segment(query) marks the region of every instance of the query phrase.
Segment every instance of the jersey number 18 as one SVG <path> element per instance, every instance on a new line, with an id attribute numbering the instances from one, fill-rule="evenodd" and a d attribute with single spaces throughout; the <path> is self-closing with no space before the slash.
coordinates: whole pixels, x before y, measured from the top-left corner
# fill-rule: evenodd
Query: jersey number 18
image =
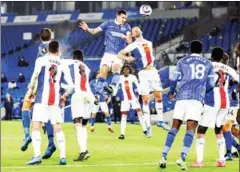
<path id="1" fill-rule="evenodd" d="M 205 74 L 205 66 L 203 64 L 199 64 L 195 65 L 196 64 L 192 64 L 190 65 L 191 69 L 191 78 L 194 79 L 203 79 Z"/>

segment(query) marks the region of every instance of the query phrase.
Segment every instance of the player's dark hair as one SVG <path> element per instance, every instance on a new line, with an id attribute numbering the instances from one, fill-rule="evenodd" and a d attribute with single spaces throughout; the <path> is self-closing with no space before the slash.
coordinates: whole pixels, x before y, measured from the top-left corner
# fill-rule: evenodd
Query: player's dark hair
<path id="1" fill-rule="evenodd" d="M 121 73 L 123 73 L 123 70 L 126 68 L 128 68 L 130 72 L 131 75 L 133 71 L 131 66 L 129 64 L 125 64 L 122 68 Z"/>
<path id="2" fill-rule="evenodd" d="M 127 12 L 124 10 L 122 9 L 118 11 L 117 14 L 117 15 L 121 15 L 122 14 L 127 15 Z"/>
<path id="3" fill-rule="evenodd" d="M 80 50 L 75 50 L 73 55 L 73 59 L 76 60 L 83 61 L 83 57 L 84 55 L 82 51 Z"/>
<path id="4" fill-rule="evenodd" d="M 224 53 L 223 49 L 219 47 L 214 47 L 216 48 L 213 48 L 211 55 L 212 61 L 219 62 L 222 60 Z"/>
<path id="5" fill-rule="evenodd" d="M 48 46 L 48 50 L 50 53 L 57 54 L 55 53 L 59 52 L 60 45 L 58 41 L 53 40 L 53 41 L 50 42 Z"/>
<path id="6" fill-rule="evenodd" d="M 51 40 L 51 29 L 47 28 L 45 28 L 41 30 L 40 33 L 40 39 L 45 42 L 46 42 Z"/>
<path id="7" fill-rule="evenodd" d="M 226 53 L 224 53 L 221 61 L 222 63 L 227 65 L 229 58 L 228 54 Z"/>
<path id="8" fill-rule="evenodd" d="M 190 49 L 190 53 L 192 54 L 193 53 L 200 54 L 202 51 L 202 42 L 198 40 L 195 40 L 191 42 Z"/>

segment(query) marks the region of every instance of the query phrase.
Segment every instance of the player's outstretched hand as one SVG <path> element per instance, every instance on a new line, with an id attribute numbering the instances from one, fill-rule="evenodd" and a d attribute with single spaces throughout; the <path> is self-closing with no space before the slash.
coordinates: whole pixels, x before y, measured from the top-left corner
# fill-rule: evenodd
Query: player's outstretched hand
<path id="1" fill-rule="evenodd" d="M 173 101 L 175 99 L 175 95 L 173 94 L 174 95 L 169 95 L 170 100 Z"/>
<path id="2" fill-rule="evenodd" d="M 85 21 L 81 21 L 79 24 L 79 27 L 86 31 L 87 31 L 88 27 L 87 23 Z"/>

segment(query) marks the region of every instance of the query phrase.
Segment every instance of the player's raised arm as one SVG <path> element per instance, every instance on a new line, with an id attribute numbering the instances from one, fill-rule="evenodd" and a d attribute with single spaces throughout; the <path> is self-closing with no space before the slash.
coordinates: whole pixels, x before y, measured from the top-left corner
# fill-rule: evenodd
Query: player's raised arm
<path id="1" fill-rule="evenodd" d="M 181 71 L 181 61 L 182 60 L 178 61 L 176 71 L 174 71 L 173 77 L 174 78 L 170 79 L 170 95 L 173 95 L 175 91 L 176 86 L 179 79 L 181 79 L 182 72 Z"/>
<path id="2" fill-rule="evenodd" d="M 38 78 L 39 73 L 40 74 L 42 66 L 42 58 L 37 58 L 35 64 L 34 70 L 30 81 L 29 88 L 30 89 L 32 90 L 35 86 Z"/>
<path id="3" fill-rule="evenodd" d="M 130 31 L 129 30 L 126 34 L 125 39 L 128 44 L 131 44 L 132 42 L 132 35 Z"/>
<path id="4" fill-rule="evenodd" d="M 93 35 L 98 33 L 102 31 L 104 31 L 102 30 L 106 28 L 103 28 L 107 26 L 105 26 L 106 24 L 106 22 L 102 23 L 99 27 L 95 28 L 89 28 L 86 22 L 85 21 L 81 21 L 79 25 L 79 27 L 91 34 Z"/>
<path id="5" fill-rule="evenodd" d="M 124 60 L 128 61 L 128 62 L 136 60 L 135 59 L 135 58 L 131 56 L 130 57 L 126 55 L 129 53 L 133 51 L 135 47 L 133 46 L 136 46 L 132 43 L 133 44 L 130 44 L 122 50 L 119 52 L 117 56 L 122 60 Z"/>

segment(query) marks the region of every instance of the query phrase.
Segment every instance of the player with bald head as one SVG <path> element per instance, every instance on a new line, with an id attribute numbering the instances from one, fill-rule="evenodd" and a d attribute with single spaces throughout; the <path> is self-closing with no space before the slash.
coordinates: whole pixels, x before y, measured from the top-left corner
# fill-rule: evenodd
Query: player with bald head
<path id="1" fill-rule="evenodd" d="M 153 49 L 152 42 L 149 41 L 143 38 L 141 29 L 138 27 L 134 27 L 132 30 L 132 36 L 136 40 L 118 53 L 118 57 L 129 62 L 134 61 L 136 62 L 137 70 L 140 72 L 138 73 L 140 84 L 140 94 L 142 95 L 143 103 L 143 113 L 146 120 L 147 128 L 147 136 L 151 138 L 151 134 L 150 111 L 149 107 L 150 99 L 150 92 L 154 91 L 153 92 L 156 103 L 155 104 L 158 116 L 159 116 L 159 126 L 168 131 L 169 127 L 164 121 L 163 116 L 163 112 L 162 93 L 161 95 L 162 88 L 159 75 L 157 70 L 153 65 L 155 58 L 153 55 Z M 128 53 L 132 53 L 133 56 L 127 56 Z"/>

